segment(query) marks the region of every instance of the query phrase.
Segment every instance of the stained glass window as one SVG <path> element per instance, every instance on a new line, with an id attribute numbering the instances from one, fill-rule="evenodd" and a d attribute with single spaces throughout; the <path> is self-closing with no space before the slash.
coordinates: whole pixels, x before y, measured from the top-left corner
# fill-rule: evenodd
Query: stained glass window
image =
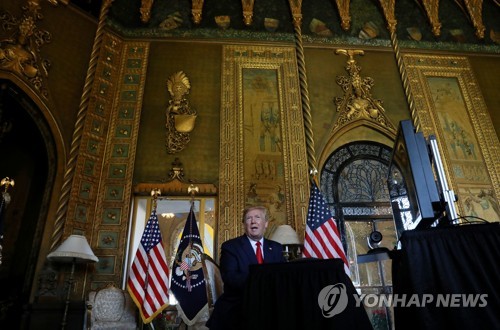
<path id="1" fill-rule="evenodd" d="M 332 153 L 321 171 L 321 189 L 338 223 L 344 246 L 347 252 L 351 271 L 351 279 L 360 294 L 375 294 L 379 295 L 392 293 L 391 260 L 358 263 L 357 256 L 366 254 L 372 249 L 385 247 L 391 250 L 397 245 L 397 237 L 393 218 L 387 181 L 391 152 L 391 148 L 384 145 L 372 142 L 357 142 L 343 146 Z M 374 327 L 378 329 L 390 329 L 394 328 L 391 308 L 375 306 L 368 307 L 365 303 L 365 307 Z M 382 241 L 378 244 L 370 242 L 370 235 L 375 231 L 382 233 Z"/>

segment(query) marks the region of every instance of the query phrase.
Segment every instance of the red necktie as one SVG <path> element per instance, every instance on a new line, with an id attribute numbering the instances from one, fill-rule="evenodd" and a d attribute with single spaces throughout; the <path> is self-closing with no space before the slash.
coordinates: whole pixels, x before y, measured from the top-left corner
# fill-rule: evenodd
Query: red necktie
<path id="1" fill-rule="evenodd" d="M 258 242 L 256 244 L 256 255 L 258 263 L 261 264 L 264 262 L 261 248 L 261 244 L 262 243 Z"/>

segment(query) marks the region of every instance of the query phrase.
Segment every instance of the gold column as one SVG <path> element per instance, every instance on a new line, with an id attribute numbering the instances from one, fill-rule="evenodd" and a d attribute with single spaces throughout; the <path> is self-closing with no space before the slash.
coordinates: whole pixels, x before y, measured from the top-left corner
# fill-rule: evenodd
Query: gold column
<path id="1" fill-rule="evenodd" d="M 97 29 L 86 78 L 73 135 L 69 157 L 64 175 L 63 183 L 60 194 L 53 233 L 52 232 L 50 251 L 62 243 L 62 239 L 65 220 L 67 213 L 67 208 L 72 184 L 72 180 L 75 173 L 76 165 L 80 147 L 82 134 L 91 93 L 99 55 L 104 32 L 106 18 L 113 0 L 104 0 L 102 5 Z"/>

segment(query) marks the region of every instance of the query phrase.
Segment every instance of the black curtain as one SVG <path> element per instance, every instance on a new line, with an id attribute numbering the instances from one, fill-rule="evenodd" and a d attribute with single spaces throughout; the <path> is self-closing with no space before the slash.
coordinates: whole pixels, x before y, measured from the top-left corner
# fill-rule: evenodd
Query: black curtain
<path id="1" fill-rule="evenodd" d="M 349 277 L 345 274 L 342 260 L 338 259 L 321 260 L 317 259 L 301 259 L 289 263 L 275 264 L 251 265 L 248 283 L 245 293 L 243 309 L 245 319 L 246 329 L 281 329 L 285 330 L 302 329 L 373 329 L 362 304 L 358 307 L 354 297 L 357 293 Z M 319 304 L 325 301 L 320 296 L 320 292 L 326 287 L 336 286 L 338 294 L 330 295 L 329 305 L 338 309 L 330 316 L 325 316 Z"/>
<path id="2" fill-rule="evenodd" d="M 395 296 L 407 295 L 407 303 L 410 295 L 416 294 L 418 299 L 410 306 L 395 306 L 395 325 L 397 329 L 500 329 L 500 223 L 490 224 L 471 224 L 441 228 L 407 231 L 402 234 L 401 239 L 402 248 L 393 260 L 393 287 Z M 431 296 L 434 301 L 423 304 L 425 294 L 429 300 Z M 441 302 L 436 301 L 441 294 Z"/>

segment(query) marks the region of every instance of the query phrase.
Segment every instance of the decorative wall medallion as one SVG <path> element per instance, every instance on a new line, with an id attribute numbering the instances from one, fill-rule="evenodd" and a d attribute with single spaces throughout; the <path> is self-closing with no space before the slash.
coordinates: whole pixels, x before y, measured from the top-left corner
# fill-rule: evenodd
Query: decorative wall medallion
<path id="1" fill-rule="evenodd" d="M 104 208 L 102 215 L 102 223 L 106 225 L 118 225 L 120 224 L 121 216 L 121 208 L 113 208 L 109 207 L 111 208 Z"/>

